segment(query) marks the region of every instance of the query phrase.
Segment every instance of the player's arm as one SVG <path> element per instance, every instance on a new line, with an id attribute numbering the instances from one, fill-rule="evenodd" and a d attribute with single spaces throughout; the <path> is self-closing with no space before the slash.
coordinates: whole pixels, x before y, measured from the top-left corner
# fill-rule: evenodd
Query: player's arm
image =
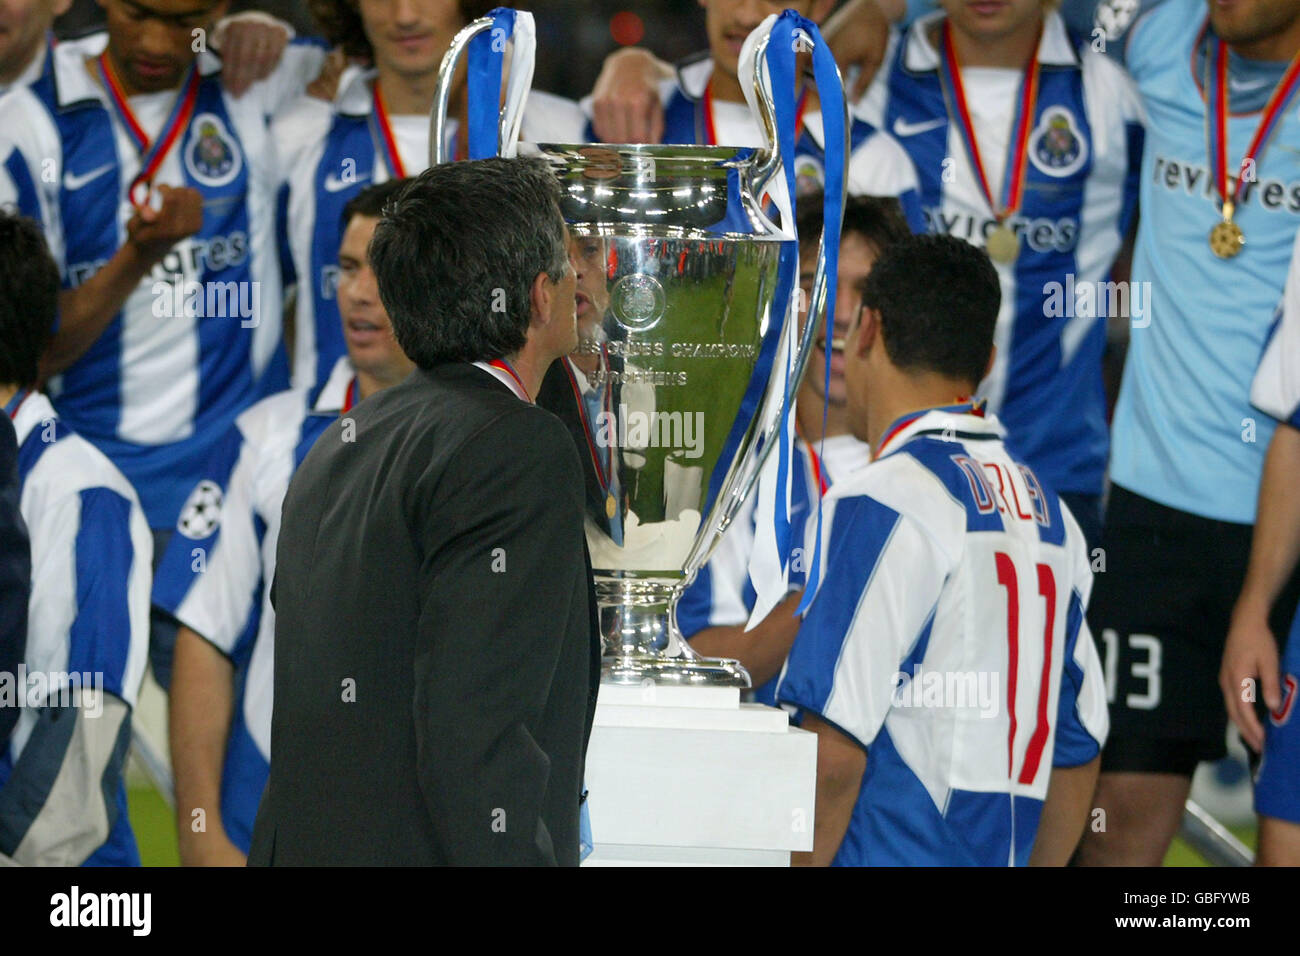
<path id="1" fill-rule="evenodd" d="M 150 550 L 148 530 L 137 503 L 108 487 L 95 487 L 73 495 L 33 521 L 33 539 L 58 542 L 44 550 L 40 565 L 33 568 L 33 591 L 54 588 L 74 574 L 78 607 L 65 637 L 68 645 L 67 673 L 91 675 L 89 690 L 83 680 L 81 693 L 60 694 L 53 686 L 38 712 L 36 722 L 0 795 L 0 852 L 23 865 L 80 866 L 106 841 L 118 819 L 117 797 L 130 738 L 131 706 L 143 674 L 144 645 L 147 641 L 147 579 Z M 33 595 L 33 603 L 57 600 L 57 592 Z"/>
<path id="2" fill-rule="evenodd" d="M 1259 696 L 1271 710 L 1281 706 L 1278 645 L 1269 624 L 1270 611 L 1300 559 L 1300 497 L 1295 494 L 1295 476 L 1300 473 L 1300 430 L 1284 422 L 1277 427 L 1269 446 L 1262 476 L 1249 563 L 1242 591 L 1234 608 L 1219 677 L 1227 712 L 1248 743 L 1258 751 L 1263 749 L 1264 731 L 1252 702 Z M 1258 680 L 1259 693 L 1248 693 Z"/>
<path id="3" fill-rule="evenodd" d="M 866 767 L 866 752 L 854 741 L 829 723 L 811 713 L 805 715 L 802 725 L 803 729 L 815 733 L 818 739 L 814 840 L 814 849 L 809 853 L 792 853 L 792 866 L 829 866 L 845 836 L 860 790 Z"/>
<path id="4" fill-rule="evenodd" d="M 556 850 L 541 815 L 550 772 L 548 757 L 532 734 L 554 686 L 577 685 L 585 698 L 588 679 L 585 656 L 581 674 L 556 671 L 572 616 L 587 620 L 583 542 L 583 482 L 575 445 L 560 420 L 522 404 L 468 441 L 445 472 L 417 481 L 410 500 L 438 503 L 436 517 L 416 510 L 413 520 L 425 562 L 414 667 L 417 774 L 436 842 L 448 865 L 556 865 Z M 573 808 L 576 817 L 579 795 L 575 789 Z"/>
<path id="5" fill-rule="evenodd" d="M 187 187 L 175 188 L 162 184 L 158 189 L 161 205 L 157 210 L 148 205 L 137 209 L 128 222 L 126 241 L 96 273 L 76 288 L 64 290 L 60 295 L 58 328 L 42 361 L 42 378 L 58 374 L 73 364 L 93 345 L 141 282 L 177 242 L 197 232 L 202 226 L 202 199 L 197 190 Z"/>
<path id="6" fill-rule="evenodd" d="M 1098 776 L 1100 760 L 1099 755 L 1087 763 L 1076 767 L 1054 767 L 1051 773 L 1047 795 L 1040 819 L 1039 828 L 1029 862 L 1030 866 L 1066 866 L 1077 847 L 1086 825 Z"/>
<path id="7" fill-rule="evenodd" d="M 1061 516 L 1066 526 L 1065 552 L 1072 556 L 1069 575 L 1071 583 L 1064 624 L 1061 670 L 1051 770 L 1044 805 L 1029 862 L 1031 866 L 1065 866 L 1073 855 L 1087 824 L 1099 769 L 1099 757 L 1110 727 L 1104 673 L 1085 615 L 1094 580 L 1081 528 L 1063 503 Z"/>
<path id="8" fill-rule="evenodd" d="M 244 865 L 244 854 L 226 835 L 221 810 L 221 782 L 234 705 L 234 655 L 262 596 L 258 583 L 262 568 L 257 532 L 254 490 L 259 448 L 235 424 L 209 454 L 202 479 L 185 504 L 177 522 L 182 529 L 173 534 L 157 567 L 153 588 L 153 606 L 178 622 L 168 699 L 169 740 L 174 779 L 178 841 L 182 865 Z M 197 496 L 221 502 L 204 536 L 186 522 Z"/>
<path id="9" fill-rule="evenodd" d="M 907 0 L 849 0 L 831 16 L 821 28 L 821 32 L 846 78 L 850 72 L 856 70 L 856 76 L 845 91 L 850 102 L 856 101 L 866 92 L 883 61 L 888 43 L 891 24 L 902 21 L 908 13 Z"/>
<path id="10" fill-rule="evenodd" d="M 703 656 L 737 659 L 750 674 L 754 686 L 762 685 L 779 673 L 798 632 L 800 621 L 795 613 L 804 592 L 799 591 L 786 598 L 760 623 L 747 633 L 744 625 L 716 626 L 703 629 L 690 638 L 691 647 Z"/>
<path id="11" fill-rule="evenodd" d="M 201 196 L 194 189 L 160 187 L 161 209 L 146 208 L 133 215 L 127 225 L 127 240 L 101 268 L 78 287 L 60 292 L 58 327 L 41 365 L 42 380 L 65 370 L 93 344 L 151 268 L 166 255 L 175 242 L 197 231 L 201 224 Z M 65 271 L 65 233 L 76 229 L 78 224 L 62 222 L 58 182 L 47 175 L 51 165 L 57 165 L 60 145 L 42 123 L 36 122 L 34 101 L 27 90 L 17 90 L 0 100 L 0 156 L 0 204 L 11 204 L 41 225 L 51 252 L 61 269 Z"/>
<path id="12" fill-rule="evenodd" d="M 245 866 L 247 857 L 228 839 L 221 821 L 221 779 L 234 699 L 234 666 L 228 657 L 197 633 L 182 624 L 177 633 L 168 711 L 170 750 L 174 776 L 179 852 L 183 866 Z"/>
<path id="13" fill-rule="evenodd" d="M 1229 715 L 1251 747 L 1262 749 L 1265 733 L 1254 710 L 1253 699 L 1261 697 L 1271 710 L 1281 706 L 1278 645 L 1268 623 L 1272 607 L 1300 558 L 1300 501 L 1294 493 L 1295 474 L 1300 473 L 1300 360 L 1300 239 L 1296 240 L 1280 306 L 1281 315 L 1268 340 L 1253 381 L 1250 396 L 1252 404 L 1278 422 L 1265 459 L 1257 505 L 1257 514 L 1247 572 L 1230 624 L 1220 675 L 1220 685 Z M 1249 693 L 1258 679 L 1260 693 Z"/>

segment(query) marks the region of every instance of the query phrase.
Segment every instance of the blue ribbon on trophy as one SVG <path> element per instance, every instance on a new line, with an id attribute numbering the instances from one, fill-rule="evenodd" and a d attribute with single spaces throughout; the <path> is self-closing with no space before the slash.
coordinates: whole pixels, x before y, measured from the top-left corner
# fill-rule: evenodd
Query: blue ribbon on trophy
<path id="1" fill-rule="evenodd" d="M 798 267 L 798 239 L 794 211 L 796 184 L 794 156 L 796 115 L 795 70 L 798 54 L 811 46 L 815 82 L 823 118 L 825 161 L 823 221 L 825 317 L 833 316 L 837 284 L 838 254 L 848 154 L 847 115 L 842 83 L 833 57 L 815 23 L 789 9 L 765 21 L 746 44 L 751 59 L 753 38 L 768 34 L 765 62 L 771 82 L 778 141 L 774 146 L 779 152 L 784 180 L 784 195 L 775 196 L 783 225 L 794 237 L 783 252 L 779 267 L 776 301 L 790 308 Z M 799 334 L 798 323 L 793 321 L 781 355 L 783 401 L 778 413 L 777 448 L 769 455 L 758 485 L 757 513 L 760 531 L 769 526 L 772 534 L 760 533 L 751 557 L 750 571 L 757 597 L 750 627 L 762 620 L 786 595 L 791 554 L 790 499 L 790 475 L 794 439 L 793 414 L 798 382 L 795 365 Z M 816 529 L 804 598 L 797 613 L 802 613 L 814 597 L 821 572 L 822 507 L 818 499 Z M 830 361 L 825 362 L 829 390 Z M 810 307 L 807 323 L 816 321 Z M 742 51 L 741 64 L 747 62 L 746 51 Z"/>
<path id="2" fill-rule="evenodd" d="M 499 6 L 486 14 L 492 21 L 491 27 L 476 34 L 469 42 L 467 54 L 467 104 L 468 158 L 472 160 L 501 156 L 514 156 L 524 105 L 531 84 L 534 64 L 535 30 L 532 13 Z M 506 120 L 502 122 L 502 83 L 507 46 L 513 40 L 514 50 L 505 104 Z"/>

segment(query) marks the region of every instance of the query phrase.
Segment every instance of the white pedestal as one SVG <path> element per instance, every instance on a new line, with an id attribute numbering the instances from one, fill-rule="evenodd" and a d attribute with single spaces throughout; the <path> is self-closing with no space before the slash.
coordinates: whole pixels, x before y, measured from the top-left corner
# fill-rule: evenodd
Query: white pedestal
<path id="1" fill-rule="evenodd" d="M 629 687 L 602 685 L 588 752 L 586 772 L 594 850 L 583 865 L 788 865 L 790 851 L 812 849 L 816 764 L 816 735 L 789 726 L 784 711 L 756 704 L 741 704 L 736 688 Z"/>

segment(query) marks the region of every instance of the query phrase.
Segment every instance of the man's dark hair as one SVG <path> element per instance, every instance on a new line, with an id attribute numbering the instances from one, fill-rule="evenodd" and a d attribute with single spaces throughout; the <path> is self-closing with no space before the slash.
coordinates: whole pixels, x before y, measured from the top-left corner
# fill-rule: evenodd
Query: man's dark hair
<path id="1" fill-rule="evenodd" d="M 358 215 L 374 218 L 380 218 L 386 205 L 400 193 L 411 181 L 406 178 L 397 178 L 366 187 L 346 203 L 341 213 L 340 224 L 341 231 L 345 231 L 352 218 Z"/>
<path id="2" fill-rule="evenodd" d="M 36 386 L 39 375 L 39 361 L 52 335 L 60 286 L 60 274 L 37 222 L 0 206 L 0 383 L 25 387 Z"/>
<path id="3" fill-rule="evenodd" d="M 878 256 L 888 246 L 912 235 L 898 200 L 892 197 L 853 195 L 847 197 L 844 205 L 841 236 L 851 233 L 856 234 L 866 241 Z M 818 190 L 797 198 L 796 219 L 801 251 L 808 249 L 810 244 L 814 249 L 823 229 L 823 191 Z"/>
<path id="4" fill-rule="evenodd" d="M 366 35 L 357 0 L 307 0 L 307 6 L 321 33 L 331 46 L 340 47 L 348 55 L 373 60 L 373 49 Z M 499 4 L 482 0 L 461 0 L 458 6 L 461 16 L 466 24 L 484 15 Z"/>
<path id="5" fill-rule="evenodd" d="M 969 382 L 973 390 L 984 376 L 992 349 L 1001 296 L 998 274 L 984 251 L 954 236 L 920 235 L 897 242 L 882 251 L 866 281 L 863 296 L 864 305 L 881 313 L 881 339 L 893 364 L 906 371 L 935 373 Z"/>
<path id="6" fill-rule="evenodd" d="M 559 184 L 543 159 L 490 159 L 433 166 L 413 179 L 385 208 L 369 246 L 369 259 L 397 341 L 409 357 L 423 369 L 442 362 L 490 360 L 522 349 L 531 318 L 530 289 L 539 272 L 558 282 L 569 266 L 565 230 L 559 207 Z"/>

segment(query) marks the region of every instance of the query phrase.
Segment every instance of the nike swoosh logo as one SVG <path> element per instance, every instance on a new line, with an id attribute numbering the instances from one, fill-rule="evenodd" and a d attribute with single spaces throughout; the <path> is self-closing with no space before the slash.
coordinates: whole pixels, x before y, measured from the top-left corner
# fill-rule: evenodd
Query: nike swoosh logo
<path id="1" fill-rule="evenodd" d="M 946 117 L 918 123 L 910 123 L 899 116 L 893 125 L 894 134 L 901 137 L 907 137 L 919 134 L 936 128 L 947 122 Z"/>
<path id="2" fill-rule="evenodd" d="M 1229 77 L 1229 86 L 1232 91 L 1239 92 L 1247 92 L 1262 88 L 1267 82 L 1267 80 L 1259 80 L 1244 82 Z"/>
<path id="3" fill-rule="evenodd" d="M 113 163 L 108 163 L 81 175 L 76 175 L 69 171 L 64 174 L 64 188 L 68 191 L 76 191 L 115 167 Z"/>
<path id="4" fill-rule="evenodd" d="M 333 193 L 363 183 L 369 179 L 369 176 L 361 177 L 356 177 L 346 180 L 339 179 L 335 174 L 332 173 L 327 175 L 324 184 L 326 191 Z"/>

